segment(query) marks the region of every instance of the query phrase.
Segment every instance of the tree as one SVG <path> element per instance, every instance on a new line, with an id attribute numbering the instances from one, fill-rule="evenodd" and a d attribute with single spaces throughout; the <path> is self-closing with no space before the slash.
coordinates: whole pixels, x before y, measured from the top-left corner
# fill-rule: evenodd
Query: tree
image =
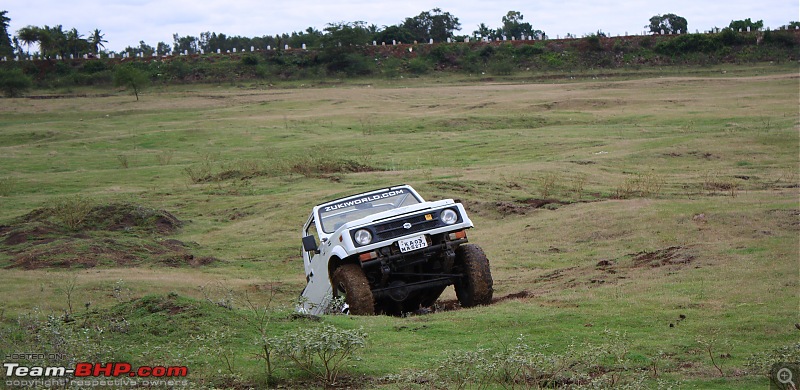
<path id="1" fill-rule="evenodd" d="M 190 54 L 194 54 L 199 52 L 199 48 L 198 45 L 199 41 L 197 37 L 189 36 L 181 37 L 177 34 L 173 34 L 173 38 L 174 42 L 173 46 L 175 51 L 181 53 L 187 52 Z"/>
<path id="2" fill-rule="evenodd" d="M 9 23 L 11 19 L 6 16 L 7 11 L 3 10 L 5 11 L 0 11 L 0 56 L 13 55 L 14 49 L 11 43 L 10 35 L 8 31 Z"/>
<path id="3" fill-rule="evenodd" d="M 510 37 L 519 37 L 523 35 L 528 36 L 534 35 L 533 29 L 530 23 L 522 23 L 523 15 L 517 11 L 508 11 L 507 15 L 502 17 L 503 26 L 501 34 Z"/>
<path id="4" fill-rule="evenodd" d="M 71 54 L 76 56 L 87 53 L 90 49 L 88 40 L 83 39 L 82 35 L 76 30 L 78 29 L 73 28 L 65 34 L 64 46 L 63 50 L 65 54 Z"/>
<path id="5" fill-rule="evenodd" d="M 138 47 L 133 47 L 127 46 L 123 51 L 128 53 L 129 56 L 136 56 L 140 53 L 146 57 L 152 56 L 156 54 L 156 49 L 142 41 L 140 41 Z"/>
<path id="6" fill-rule="evenodd" d="M 356 53 L 358 46 L 363 47 L 372 36 L 364 21 L 358 21 L 349 23 L 342 22 L 329 25 L 324 29 L 326 33 L 322 36 L 320 41 L 323 46 L 320 59 L 327 64 L 328 70 L 336 72 L 342 71 L 350 75 L 356 75 L 369 74 L 371 70 L 363 55 Z"/>
<path id="7" fill-rule="evenodd" d="M 51 27 L 45 25 L 40 32 L 40 47 L 43 55 L 60 55 L 63 57 L 68 54 L 67 35 L 63 30 L 63 25 L 58 25 Z"/>
<path id="8" fill-rule="evenodd" d="M 139 100 L 138 93 L 149 84 L 150 81 L 146 73 L 129 65 L 122 65 L 124 66 L 119 66 L 114 76 L 114 85 L 117 87 L 124 87 L 132 89 L 137 101 Z"/>
<path id="9" fill-rule="evenodd" d="M 747 31 L 748 27 L 753 31 L 757 31 L 763 27 L 763 20 L 759 20 L 756 22 L 752 22 L 750 18 L 744 20 L 740 20 L 732 21 L 728 27 L 734 31 Z"/>
<path id="10" fill-rule="evenodd" d="M 406 18 L 402 26 L 413 36 L 415 41 L 427 41 L 434 38 L 434 41 L 441 42 L 453 36 L 453 32 L 462 28 L 457 18 L 448 12 L 442 12 L 440 8 L 435 8 L 430 11 L 423 12 L 412 18 Z"/>
<path id="11" fill-rule="evenodd" d="M 384 26 L 384 28 L 373 35 L 373 40 L 379 43 L 384 43 L 386 42 L 391 43 L 392 41 L 409 43 L 414 41 L 413 35 L 406 29 L 401 25 L 394 25 L 392 26 Z"/>
<path id="12" fill-rule="evenodd" d="M 12 69 L 10 70 L 0 70 L 0 90 L 2 90 L 5 96 L 10 98 L 21 96 L 26 91 L 30 89 L 32 85 L 32 80 L 23 73 L 21 69 Z"/>
<path id="13" fill-rule="evenodd" d="M 652 34 L 660 34 L 662 31 L 666 34 L 677 34 L 681 32 L 686 33 L 688 30 L 688 23 L 686 19 L 674 14 L 667 14 L 663 15 L 656 15 L 650 18 L 650 24 L 643 27 L 648 28 Z"/>
<path id="14" fill-rule="evenodd" d="M 490 38 L 496 35 L 496 30 L 490 28 L 483 23 L 481 23 L 478 27 L 478 29 L 474 31 L 474 35 L 484 38 Z"/>
<path id="15" fill-rule="evenodd" d="M 21 42 L 27 46 L 29 52 L 31 46 L 39 41 L 39 28 L 34 26 L 29 25 L 17 31 L 17 35 Z"/>
<path id="16" fill-rule="evenodd" d="M 97 54 L 99 53 L 99 47 L 106 47 L 102 44 L 109 42 L 104 39 L 104 34 L 101 33 L 99 29 L 95 29 L 91 36 L 90 35 L 89 41 L 94 50 L 94 53 Z"/>
<path id="17" fill-rule="evenodd" d="M 162 41 L 161 41 L 157 44 L 156 51 L 157 55 L 167 55 L 171 50 L 171 46 L 166 43 Z"/>

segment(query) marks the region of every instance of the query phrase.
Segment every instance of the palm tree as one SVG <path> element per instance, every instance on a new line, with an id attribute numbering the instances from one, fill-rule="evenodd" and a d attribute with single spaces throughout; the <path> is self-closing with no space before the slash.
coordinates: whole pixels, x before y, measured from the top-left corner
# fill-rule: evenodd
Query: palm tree
<path id="1" fill-rule="evenodd" d="M 51 28 L 45 25 L 44 29 L 46 34 L 40 38 L 40 47 L 44 41 L 47 42 L 47 50 L 48 54 L 58 54 L 63 57 L 68 54 L 67 36 L 63 29 L 63 25 L 57 25 Z M 45 50 L 43 48 L 43 55 Z"/>
<path id="2" fill-rule="evenodd" d="M 101 34 L 100 30 L 96 28 L 90 37 L 89 40 L 94 49 L 94 54 L 98 54 L 99 50 L 99 46 L 104 48 L 106 47 L 102 44 L 104 43 L 108 43 L 108 41 L 103 39 L 105 34 Z"/>
<path id="3" fill-rule="evenodd" d="M 474 34 L 483 38 L 491 38 L 496 32 L 492 29 L 487 26 L 483 23 L 481 23 L 478 27 L 478 29 L 473 32 Z"/>
<path id="4" fill-rule="evenodd" d="M 30 46 L 39 41 L 39 35 L 40 29 L 37 27 L 31 25 L 24 27 L 17 31 L 17 35 L 20 41 L 27 46 L 28 50 L 28 55 L 30 50 Z"/>
<path id="5" fill-rule="evenodd" d="M 76 28 L 74 28 L 67 32 L 65 38 L 66 38 L 65 47 L 67 53 L 74 55 L 79 55 L 87 49 L 88 43 L 78 31 Z"/>

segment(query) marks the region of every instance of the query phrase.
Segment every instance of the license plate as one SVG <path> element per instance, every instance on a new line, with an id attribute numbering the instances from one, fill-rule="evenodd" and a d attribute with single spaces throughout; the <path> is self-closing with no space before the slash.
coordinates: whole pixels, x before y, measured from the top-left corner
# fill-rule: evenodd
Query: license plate
<path id="1" fill-rule="evenodd" d="M 399 240 L 398 245 L 401 252 L 404 253 L 424 248 L 428 246 L 428 244 L 424 235 L 419 235 L 421 236 L 417 236 L 407 239 Z"/>

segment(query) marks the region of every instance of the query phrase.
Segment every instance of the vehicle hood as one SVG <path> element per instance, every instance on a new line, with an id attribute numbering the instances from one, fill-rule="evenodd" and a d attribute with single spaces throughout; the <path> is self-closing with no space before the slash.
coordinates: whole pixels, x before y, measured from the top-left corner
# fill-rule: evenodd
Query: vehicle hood
<path id="1" fill-rule="evenodd" d="M 406 206 L 399 208 L 369 215 L 360 219 L 351 221 L 344 224 L 331 235 L 333 235 L 346 230 L 357 228 L 361 226 L 369 225 L 382 220 L 387 220 L 401 217 L 405 215 L 418 213 L 427 210 L 439 209 L 447 206 L 456 204 L 453 199 L 444 199 L 444 200 L 425 202 L 417 204 Z"/>

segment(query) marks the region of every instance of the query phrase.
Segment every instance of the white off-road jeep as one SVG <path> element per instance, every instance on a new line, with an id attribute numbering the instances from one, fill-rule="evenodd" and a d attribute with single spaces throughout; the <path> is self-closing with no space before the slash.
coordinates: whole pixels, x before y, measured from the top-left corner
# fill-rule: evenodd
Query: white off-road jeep
<path id="1" fill-rule="evenodd" d="M 356 315 L 369 315 L 377 313 L 398 314 L 413 312 L 432 306 L 447 286 L 453 285 L 462 308 L 491 303 L 493 289 L 489 263 L 481 247 L 467 243 L 466 229 L 474 227 L 461 204 L 451 199 L 427 202 L 410 186 L 403 185 L 367 192 L 331 201 L 315 206 L 302 231 L 303 255 L 307 285 L 301 294 L 301 303 L 297 309 L 304 313 L 318 315 L 336 309 Z"/>

